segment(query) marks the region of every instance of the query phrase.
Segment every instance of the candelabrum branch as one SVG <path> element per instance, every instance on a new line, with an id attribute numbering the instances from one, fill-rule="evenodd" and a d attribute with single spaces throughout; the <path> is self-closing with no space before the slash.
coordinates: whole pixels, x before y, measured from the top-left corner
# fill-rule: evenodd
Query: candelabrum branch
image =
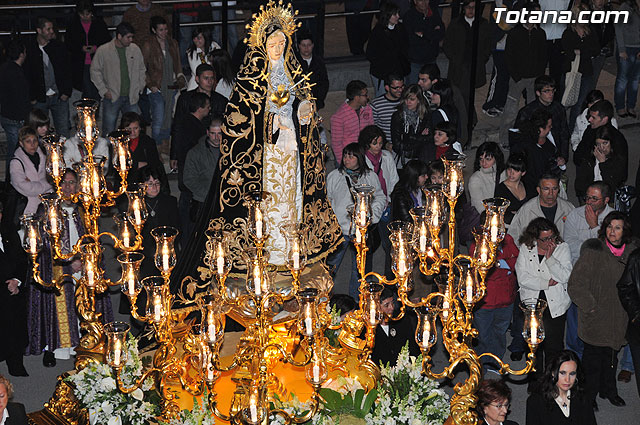
<path id="1" fill-rule="evenodd" d="M 35 254 L 31 254 L 33 264 L 32 271 L 32 275 L 37 284 L 38 284 L 45 288 L 53 288 L 60 289 L 63 285 L 66 279 L 73 280 L 75 284 L 79 280 L 69 274 L 64 274 L 59 276 L 51 282 L 47 282 L 42 279 L 42 275 L 40 270 L 40 266 L 37 260 L 37 253 Z"/>
<path id="2" fill-rule="evenodd" d="M 208 395 L 208 401 L 207 399 L 209 409 L 213 412 L 214 415 L 224 421 L 232 423 L 235 415 L 231 415 L 231 411 L 228 415 L 224 414 L 218 409 L 216 397 L 217 397 L 217 393 L 211 390 Z"/>
<path id="3" fill-rule="evenodd" d="M 533 370 L 535 365 L 535 352 L 537 347 L 531 347 L 531 351 L 528 356 L 525 366 L 519 370 L 513 370 L 509 364 L 503 362 L 500 358 L 495 355 L 491 353 L 484 353 L 479 355 L 478 358 L 487 357 L 491 358 L 496 361 L 499 366 L 500 364 L 500 369 L 497 373 L 504 374 L 508 374 L 518 376 L 522 375 L 527 374 Z"/>
<path id="4" fill-rule="evenodd" d="M 133 246 L 129 247 L 125 246 L 117 236 L 109 232 L 102 232 L 95 237 L 96 241 L 103 237 L 107 237 L 111 239 L 114 243 L 114 248 L 121 251 L 126 252 L 131 252 L 138 251 L 142 248 L 142 244 L 143 238 L 139 232 L 136 234 L 135 243 Z"/>

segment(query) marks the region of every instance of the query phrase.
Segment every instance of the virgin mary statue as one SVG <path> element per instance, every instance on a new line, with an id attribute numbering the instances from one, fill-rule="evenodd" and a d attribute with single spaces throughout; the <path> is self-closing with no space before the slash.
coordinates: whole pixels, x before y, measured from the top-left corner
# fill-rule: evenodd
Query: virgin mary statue
<path id="1" fill-rule="evenodd" d="M 304 74 L 292 49 L 292 36 L 297 27 L 291 7 L 269 1 L 266 7 L 261 6 L 259 15 L 254 14 L 245 43 L 249 47 L 225 112 L 219 164 L 193 237 L 184 251 L 172 276 L 172 286 L 179 302 L 191 297 L 208 283 L 210 276 L 202 260 L 207 230 L 222 230 L 228 234 L 234 259 L 232 276 L 243 277 L 245 268 L 241 253 L 253 244 L 247 233 L 247 209 L 244 203 L 245 195 L 257 191 L 269 192 L 271 199 L 267 207 L 266 219 L 271 230 L 265 246 L 270 255 L 269 263 L 284 268 L 285 258 L 285 240 L 279 225 L 293 222 L 306 225 L 307 264 L 323 260 L 340 242 L 341 230 L 326 196 L 324 159 L 318 132 L 318 117 L 308 75 Z"/>

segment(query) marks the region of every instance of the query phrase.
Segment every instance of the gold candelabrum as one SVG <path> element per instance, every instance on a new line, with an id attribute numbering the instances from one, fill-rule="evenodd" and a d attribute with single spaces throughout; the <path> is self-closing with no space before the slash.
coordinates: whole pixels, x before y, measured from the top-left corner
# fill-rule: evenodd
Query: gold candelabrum
<path id="1" fill-rule="evenodd" d="M 131 161 L 128 146 L 128 133 L 114 132 L 109 137 L 113 150 L 113 166 L 120 176 L 120 190 L 108 191 L 103 173 L 106 158 L 93 155 L 93 149 L 99 133 L 96 124 L 95 114 L 98 104 L 95 100 L 83 99 L 73 103 L 77 110 L 79 124 L 77 134 L 87 153 L 82 161 L 73 165 L 78 177 L 78 190 L 74 193 L 64 193 L 60 184 L 66 169 L 63 154 L 66 139 L 51 135 L 46 138 L 44 143 L 47 153 L 46 170 L 54 184 L 55 192 L 40 195 L 45 210 L 41 216 L 25 215 L 21 221 L 24 234 L 22 242 L 23 247 L 30 256 L 33 266 L 33 279 L 44 288 L 61 288 L 65 282 L 73 281 L 75 285 L 75 303 L 83 333 L 76 351 L 75 369 L 80 370 L 90 361 L 104 362 L 105 348 L 104 329 L 95 305 L 96 295 L 103 293 L 114 283 L 105 278 L 102 263 L 102 253 L 101 238 L 111 238 L 116 248 L 128 255 L 141 248 L 142 244 L 141 232 L 146 214 L 143 199 L 144 191 L 126 192 L 129 199 L 129 213 L 119 220 L 120 237 L 108 232 L 100 232 L 98 224 L 102 208 L 113 206 L 116 198 L 125 193 L 127 186 L 127 176 Z M 47 234 L 52 261 L 62 261 L 81 260 L 81 277 L 65 274 L 44 281 L 37 258 L 43 247 L 42 233 Z M 80 215 L 85 232 L 72 247 L 64 248 L 61 239 L 67 225 L 62 208 L 62 202 L 77 203 L 81 209 Z"/>
<path id="2" fill-rule="evenodd" d="M 204 262 L 210 269 L 214 278 L 207 293 L 197 299 L 200 315 L 199 323 L 183 325 L 183 332 L 177 332 L 184 319 L 171 310 L 172 298 L 169 292 L 169 276 L 176 263 L 172 240 L 178 232 L 170 228 L 158 228 L 153 231 L 156 242 L 155 264 L 163 276 L 146 277 L 138 284 L 139 264 L 143 257 L 139 254 L 123 254 L 123 290 L 131 302 L 133 316 L 137 319 L 152 324 L 160 347 L 155 352 L 153 364 L 131 387 L 125 388 L 119 374 L 127 359 L 125 340 L 128 327 L 123 323 L 117 323 L 107 329 L 108 341 L 107 363 L 116 369 L 118 388 L 126 394 L 140 387 L 147 378 L 153 377 L 162 398 L 162 417 L 167 418 L 175 417 L 179 412 L 174 393 L 168 389 L 168 384 L 179 384 L 182 389 L 195 396 L 200 396 L 208 389 L 208 405 L 212 414 L 231 423 L 263 424 L 271 414 L 282 415 L 287 423 L 300 423 L 308 421 L 317 411 L 320 400 L 318 391 L 327 377 L 327 367 L 324 361 L 326 341 L 321 331 L 331 319 L 319 312 L 319 291 L 313 288 L 299 289 L 299 277 L 306 264 L 304 227 L 292 222 L 279 229 L 286 237 L 287 245 L 286 263 L 292 276 L 293 291 L 285 295 L 271 288 L 276 268 L 268 264 L 269 253 L 264 249 L 270 231 L 266 217 L 266 206 L 271 197 L 267 192 L 254 192 L 246 195 L 245 200 L 248 210 L 247 231 L 255 244 L 244 252 L 247 268 L 246 293 L 237 297 L 232 296 L 224 285 L 232 266 L 232 259 L 228 236 L 220 232 L 209 232 Z M 293 416 L 281 409 L 269 409 L 269 395 L 277 391 L 277 380 L 271 370 L 279 361 L 306 368 L 306 379 L 313 389 L 310 410 L 302 416 Z M 225 314 L 233 307 L 252 309 L 255 318 L 247 329 L 232 359 L 223 365 L 219 352 L 224 338 Z M 299 314 L 293 325 L 293 332 L 300 335 L 298 350 L 287 350 L 286 343 L 274 336 L 272 307 L 295 299 L 299 306 Z M 218 405 L 215 384 L 222 372 L 235 371 L 239 377 L 230 410 L 222 412 Z M 147 294 L 146 315 L 142 316 L 137 313 L 136 302 L 142 286 Z"/>
<path id="3" fill-rule="evenodd" d="M 423 354 L 422 373 L 432 379 L 453 378 L 457 368 L 463 364 L 468 368 L 469 378 L 455 385 L 451 403 L 451 420 L 457 425 L 470 425 L 478 423 L 475 408 L 477 401 L 475 394 L 483 375 L 481 357 L 490 357 L 499 365 L 501 374 L 522 375 L 534 370 L 535 351 L 544 338 L 542 314 L 547 302 L 543 300 L 523 300 L 521 307 L 525 313 L 524 336 L 530 350 L 525 366 L 520 370 L 515 370 L 491 353 L 476 354 L 472 342 L 479 334 L 473 326 L 473 311 L 475 304 L 483 298 L 486 290 L 485 277 L 496 261 L 497 250 L 505 235 L 504 214 L 510 202 L 502 198 L 491 198 L 484 201 L 486 220 L 480 231 L 475 234 L 475 250 L 468 255 L 456 254 L 456 222 L 454 210 L 458 198 L 463 192 L 463 178 L 464 156 L 450 159 L 444 159 L 444 183 L 424 189 L 426 202 L 423 207 L 413 208 L 410 212 L 414 223 L 396 221 L 389 224 L 392 247 L 392 268 L 395 278 L 388 279 L 378 273 L 365 271 L 365 261 L 367 253 L 366 232 L 371 221 L 370 204 L 373 188 L 366 186 L 355 186 L 353 191 L 356 199 L 352 214 L 352 227 L 355 232 L 354 243 L 357 250 L 357 265 L 360 276 L 360 310 L 351 312 L 345 320 L 359 323 L 368 320 L 372 323 L 378 320 L 379 310 L 373 308 L 372 295 L 377 289 L 368 281 L 372 279 L 384 284 L 396 286 L 401 306 L 399 315 L 388 319 L 398 320 L 404 316 L 407 307 L 415 309 L 418 317 L 415 339 Z M 411 274 L 415 264 L 425 276 L 436 276 L 439 290 L 417 301 L 410 300 L 409 293 L 412 289 Z M 432 371 L 432 360 L 428 353 L 437 340 L 436 319 L 442 326 L 442 342 L 449 357 L 449 365 L 440 373 Z M 448 215 L 448 233 L 440 234 Z"/>

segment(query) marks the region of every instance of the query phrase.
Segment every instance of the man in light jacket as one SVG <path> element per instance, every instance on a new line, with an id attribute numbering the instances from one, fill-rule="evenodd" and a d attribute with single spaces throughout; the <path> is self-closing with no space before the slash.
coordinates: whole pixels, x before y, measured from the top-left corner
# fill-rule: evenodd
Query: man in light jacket
<path id="1" fill-rule="evenodd" d="M 122 22 L 116 28 L 116 37 L 111 41 L 99 47 L 95 54 L 90 68 L 91 78 L 103 100 L 103 125 L 102 134 L 107 135 L 116 128 L 116 122 L 119 112 L 140 112 L 137 104 L 140 95 L 145 85 L 145 74 L 146 70 L 143 57 L 140 48 L 132 42 L 134 33 L 133 27 L 128 22 Z"/>

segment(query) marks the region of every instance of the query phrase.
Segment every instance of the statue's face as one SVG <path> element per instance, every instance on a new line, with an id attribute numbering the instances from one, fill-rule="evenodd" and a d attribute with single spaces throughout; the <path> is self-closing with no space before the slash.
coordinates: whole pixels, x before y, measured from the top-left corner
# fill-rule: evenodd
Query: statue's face
<path id="1" fill-rule="evenodd" d="M 283 53 L 285 48 L 286 42 L 286 37 L 282 31 L 276 31 L 267 38 L 266 45 L 266 49 L 270 60 L 275 61 L 279 60 Z"/>

